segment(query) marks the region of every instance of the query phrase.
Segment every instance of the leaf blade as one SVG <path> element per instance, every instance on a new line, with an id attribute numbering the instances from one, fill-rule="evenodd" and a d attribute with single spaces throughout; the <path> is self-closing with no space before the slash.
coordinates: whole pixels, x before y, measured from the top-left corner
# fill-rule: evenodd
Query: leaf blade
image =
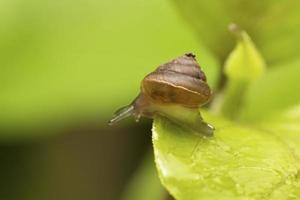
<path id="1" fill-rule="evenodd" d="M 263 131 L 237 125 L 221 118 L 205 114 L 205 119 L 213 123 L 216 127 L 215 137 L 210 139 L 206 138 L 201 138 L 169 122 L 165 119 L 156 119 L 153 128 L 153 140 L 156 164 L 163 184 L 176 199 L 249 199 L 259 199 L 276 196 L 274 188 L 286 186 L 288 181 L 296 185 L 296 176 L 298 172 L 299 166 L 298 162 L 282 142 L 275 136 Z M 298 191 L 298 185 L 282 191 L 288 195 L 290 190 Z"/>

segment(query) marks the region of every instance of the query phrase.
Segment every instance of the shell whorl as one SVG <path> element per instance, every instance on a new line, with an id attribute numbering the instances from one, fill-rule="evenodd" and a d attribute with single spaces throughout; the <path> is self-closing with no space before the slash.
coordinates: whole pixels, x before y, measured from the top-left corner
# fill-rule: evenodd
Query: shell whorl
<path id="1" fill-rule="evenodd" d="M 200 66 L 197 62 L 195 58 L 195 55 L 191 53 L 186 53 L 184 55 L 172 60 L 169 62 L 159 66 L 155 71 L 171 71 L 186 75 L 199 79 L 206 82 L 206 77 Z"/>
<path id="2" fill-rule="evenodd" d="M 193 54 L 188 53 L 160 66 L 153 72 L 147 75 L 144 79 L 142 83 L 142 92 L 149 96 L 151 100 L 157 103 L 165 103 L 178 104 L 182 105 L 186 107 L 198 107 L 206 103 L 209 99 L 211 95 L 210 89 L 206 81 L 206 76 L 202 71 Z"/>

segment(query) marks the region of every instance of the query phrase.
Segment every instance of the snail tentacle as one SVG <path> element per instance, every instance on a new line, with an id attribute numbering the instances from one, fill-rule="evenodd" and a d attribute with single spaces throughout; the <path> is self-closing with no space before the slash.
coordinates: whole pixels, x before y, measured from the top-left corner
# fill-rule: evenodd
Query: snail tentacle
<path id="1" fill-rule="evenodd" d="M 110 120 L 108 124 L 111 125 L 112 125 L 123 119 L 132 115 L 134 115 L 135 111 L 134 110 L 134 106 L 132 105 L 129 105 L 125 106 L 119 109 L 115 112 L 114 117 Z"/>
<path id="2" fill-rule="evenodd" d="M 198 108 L 209 102 L 211 98 L 212 94 L 205 75 L 197 61 L 194 54 L 188 53 L 159 66 L 157 69 L 150 73 L 142 80 L 139 94 L 131 104 L 118 110 L 112 120 L 108 121 L 110 125 L 115 123 L 131 115 L 138 121 L 141 116 L 144 117 L 153 118 L 158 115 L 166 117 L 174 122 L 204 135 L 209 136 L 213 135 L 214 128 L 210 125 L 204 122 L 198 110 Z"/>

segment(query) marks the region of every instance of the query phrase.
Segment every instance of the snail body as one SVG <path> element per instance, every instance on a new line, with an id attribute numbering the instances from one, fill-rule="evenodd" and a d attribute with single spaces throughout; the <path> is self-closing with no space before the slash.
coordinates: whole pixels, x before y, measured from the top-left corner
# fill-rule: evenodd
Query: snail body
<path id="1" fill-rule="evenodd" d="M 185 127 L 190 128 L 197 132 L 201 132 L 205 135 L 213 135 L 213 127 L 204 122 L 198 110 L 199 107 L 207 103 L 212 96 L 211 91 L 206 81 L 206 77 L 196 60 L 194 54 L 188 53 L 160 66 L 156 70 L 146 76 L 141 83 L 140 93 L 131 104 L 120 109 L 115 113 L 115 117 L 108 123 L 112 124 L 128 116 L 133 115 L 137 120 L 142 116 L 152 118 L 157 115 L 165 117 L 172 121 Z"/>

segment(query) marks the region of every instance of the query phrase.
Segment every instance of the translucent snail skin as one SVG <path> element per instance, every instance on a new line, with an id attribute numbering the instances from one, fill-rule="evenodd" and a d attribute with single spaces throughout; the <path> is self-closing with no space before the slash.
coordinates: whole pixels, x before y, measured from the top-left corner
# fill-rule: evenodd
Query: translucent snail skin
<path id="1" fill-rule="evenodd" d="M 137 120 L 142 116 L 150 118 L 159 117 L 164 117 L 177 124 L 185 128 L 188 128 L 203 135 L 209 136 L 213 135 L 214 128 L 210 125 L 204 122 L 198 109 L 209 101 L 212 95 L 209 85 L 207 83 L 206 76 L 195 59 L 195 55 L 191 53 L 188 53 L 160 66 L 157 69 L 149 74 L 142 80 L 139 94 L 130 105 L 123 107 L 116 111 L 114 117 L 109 122 L 109 124 L 113 124 L 129 116 L 133 115 Z"/>

